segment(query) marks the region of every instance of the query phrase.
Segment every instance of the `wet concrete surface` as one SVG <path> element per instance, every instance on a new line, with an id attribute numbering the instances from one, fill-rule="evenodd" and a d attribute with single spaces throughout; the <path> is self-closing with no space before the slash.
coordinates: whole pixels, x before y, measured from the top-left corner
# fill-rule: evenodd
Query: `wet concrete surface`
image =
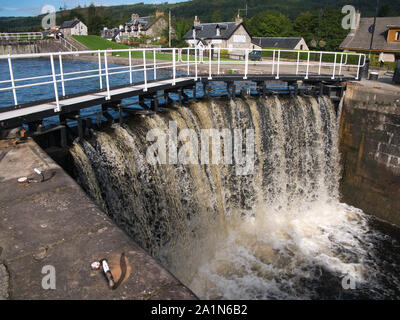
<path id="1" fill-rule="evenodd" d="M 92 202 L 76 182 L 43 152 L 34 141 L 29 139 L 25 143 L 15 146 L 8 141 L 0 141 L 0 152 L 2 156 L 0 162 L 0 299 L 180 299 L 196 299 L 195 295 L 159 264 L 122 231 Z M 106 258 L 116 281 L 125 273 L 124 279 L 118 288 L 114 290 L 109 289 L 102 271 L 91 271 L 91 262 Z M 50 274 L 46 266 L 54 266 L 56 289 L 43 289 L 42 282 Z M 35 167 L 44 172 L 45 182 L 32 182 L 26 185 L 21 185 L 16 181 L 21 177 L 27 177 L 33 180 L 42 180 L 33 170 Z"/>

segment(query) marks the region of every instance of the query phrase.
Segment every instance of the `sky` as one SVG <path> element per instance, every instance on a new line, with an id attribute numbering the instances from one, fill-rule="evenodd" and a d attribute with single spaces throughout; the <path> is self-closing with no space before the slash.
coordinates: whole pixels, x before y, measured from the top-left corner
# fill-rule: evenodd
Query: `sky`
<path id="1" fill-rule="evenodd" d="M 0 0 L 0 16 L 35 16 L 40 14 L 41 10 L 44 5 L 52 5 L 58 10 L 60 6 L 64 7 L 64 3 L 69 10 L 79 5 L 83 6 L 92 4 L 108 6 L 112 5 L 131 4 L 138 3 L 155 4 L 168 2 L 171 3 L 186 1 L 188 0 L 13 0 Z"/>

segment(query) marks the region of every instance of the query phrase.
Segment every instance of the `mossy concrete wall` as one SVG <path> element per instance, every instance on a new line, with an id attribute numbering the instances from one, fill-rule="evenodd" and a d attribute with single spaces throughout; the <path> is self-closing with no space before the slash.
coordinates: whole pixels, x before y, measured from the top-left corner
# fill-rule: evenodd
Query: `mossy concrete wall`
<path id="1" fill-rule="evenodd" d="M 340 122 L 340 147 L 342 166 L 343 170 L 341 184 L 342 201 L 359 208 L 366 212 L 400 227 L 400 86 L 396 86 L 377 82 L 366 81 L 361 83 L 349 83 L 344 99 Z"/>
<path id="2" fill-rule="evenodd" d="M 15 54 L 25 54 L 44 53 L 53 52 L 66 51 L 66 50 L 61 43 L 50 39 L 40 40 L 31 42 L 21 43 L 4 44 L 0 45 L 0 55 Z"/>

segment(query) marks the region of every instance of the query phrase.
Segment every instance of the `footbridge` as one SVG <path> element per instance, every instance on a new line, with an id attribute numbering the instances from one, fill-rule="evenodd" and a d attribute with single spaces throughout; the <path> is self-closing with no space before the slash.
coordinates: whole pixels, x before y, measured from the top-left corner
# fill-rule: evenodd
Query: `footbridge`
<path id="1" fill-rule="evenodd" d="M 80 137 L 93 120 L 94 113 L 99 118 L 114 122 L 114 118 L 110 113 L 115 112 L 122 123 L 125 114 L 134 114 L 143 115 L 159 111 L 167 107 L 174 100 L 181 105 L 189 100 L 204 96 L 226 95 L 233 99 L 239 94 L 267 95 L 276 94 L 328 94 L 339 99 L 343 90 L 343 82 L 359 80 L 361 68 L 365 65 L 366 56 L 362 54 L 343 52 L 329 52 L 262 49 L 254 61 L 251 50 L 234 48 L 206 50 L 190 48 L 135 49 L 83 51 L 34 54 L 8 55 L 0 56 L 0 67 L 3 71 L 0 80 L 0 131 L 27 124 L 32 133 L 39 134 L 45 131 L 44 121 L 48 118 L 57 119 L 56 123 L 51 130 L 60 130 L 65 133 L 69 120 L 77 122 Z M 95 106 L 100 107 L 93 112 L 86 112 Z"/>

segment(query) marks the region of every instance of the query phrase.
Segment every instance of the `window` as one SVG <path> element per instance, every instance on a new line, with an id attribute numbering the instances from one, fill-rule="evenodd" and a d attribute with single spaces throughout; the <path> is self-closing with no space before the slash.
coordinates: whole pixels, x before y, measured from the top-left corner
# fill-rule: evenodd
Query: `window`
<path id="1" fill-rule="evenodd" d="M 395 35 L 395 41 L 400 41 L 400 31 L 397 31 Z"/>
<path id="2" fill-rule="evenodd" d="M 300 50 L 303 50 L 304 47 L 303 44 L 300 46 Z"/>

